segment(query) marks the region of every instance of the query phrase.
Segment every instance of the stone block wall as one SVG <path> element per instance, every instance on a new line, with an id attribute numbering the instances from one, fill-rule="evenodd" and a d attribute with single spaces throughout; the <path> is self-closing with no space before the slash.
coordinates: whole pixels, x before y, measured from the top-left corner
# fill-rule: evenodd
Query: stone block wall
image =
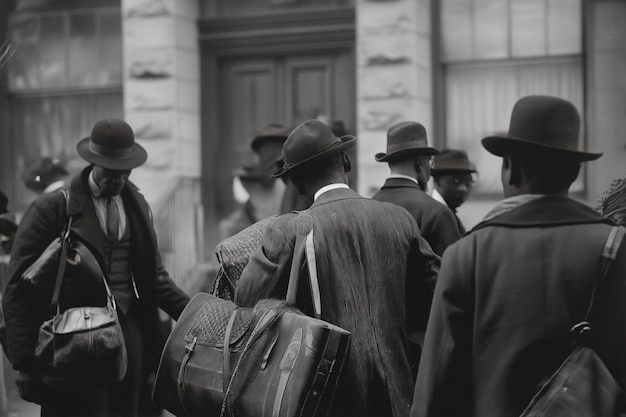
<path id="1" fill-rule="evenodd" d="M 200 89 L 199 46 L 196 21 L 199 15 L 199 0 L 122 0 L 124 64 L 124 116 L 134 130 L 137 140 L 148 152 L 148 162 L 133 173 L 132 178 L 140 187 L 151 204 L 165 197 L 163 193 L 181 176 L 199 178 L 201 158 L 200 127 Z"/>
<path id="2" fill-rule="evenodd" d="M 614 178 L 626 176 L 626 3 L 622 0 L 597 0 L 590 3 L 590 15 L 586 23 L 588 28 L 586 77 L 587 85 L 587 132 L 588 148 L 592 151 L 605 153 L 598 161 L 587 163 L 588 177 L 588 199 L 591 204 L 595 204 L 597 198 L 609 185 Z"/>
<path id="3" fill-rule="evenodd" d="M 369 197 L 378 190 L 389 173 L 387 164 L 375 162 L 374 155 L 379 152 L 386 152 L 386 132 L 389 126 L 402 121 L 412 120 L 423 123 L 430 135 L 432 124 L 431 49 L 430 0 L 356 0 L 357 24 L 357 105 L 359 180 L 359 193 Z"/>

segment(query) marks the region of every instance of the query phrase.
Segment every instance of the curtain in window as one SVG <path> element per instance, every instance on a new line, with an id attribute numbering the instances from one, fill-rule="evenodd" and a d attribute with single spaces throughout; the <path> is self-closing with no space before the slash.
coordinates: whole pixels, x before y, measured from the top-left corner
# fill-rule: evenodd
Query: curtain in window
<path id="1" fill-rule="evenodd" d="M 30 166 L 44 156 L 55 157 L 65 162 L 69 172 L 73 174 L 88 164 L 76 154 L 76 144 L 83 138 L 89 135 L 94 124 L 103 117 L 123 118 L 123 104 L 122 91 L 116 92 L 102 92 L 90 94 L 32 97 L 12 97 L 11 102 L 11 142 L 12 168 L 9 175 L 13 176 L 13 183 L 16 187 L 16 195 L 11 204 L 15 209 L 23 209 L 34 197 L 23 185 L 22 176 Z"/>
<path id="2" fill-rule="evenodd" d="M 582 115 L 583 109 L 583 84 L 582 65 L 579 58 L 521 63 L 498 63 L 458 65 L 450 65 L 445 70 L 446 100 L 446 127 L 447 147 L 467 150 L 470 159 L 476 164 L 479 174 L 475 186 L 476 193 L 501 194 L 502 189 L 500 179 L 501 159 L 490 154 L 481 146 L 480 139 L 486 136 L 499 133 L 505 134 L 508 130 L 511 113 L 514 103 L 523 96 L 534 94 L 551 95 L 561 97 L 572 102 Z M 582 186 L 582 174 L 579 181 L 572 190 L 579 190 Z"/>

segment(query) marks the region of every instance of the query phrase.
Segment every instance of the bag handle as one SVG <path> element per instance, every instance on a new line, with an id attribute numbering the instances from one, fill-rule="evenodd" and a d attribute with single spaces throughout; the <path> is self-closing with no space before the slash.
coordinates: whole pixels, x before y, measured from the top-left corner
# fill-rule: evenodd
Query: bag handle
<path id="1" fill-rule="evenodd" d="M 290 273 L 286 299 L 287 304 L 291 305 L 295 305 L 299 282 L 299 278 L 305 256 L 309 274 L 309 281 L 311 292 L 315 318 L 321 318 L 321 304 L 319 286 L 315 258 L 315 253 L 313 243 L 313 236 L 312 217 L 309 210 L 302 210 L 296 219 L 297 231 L 293 257 Z"/>
<path id="2" fill-rule="evenodd" d="M 67 224 L 61 236 L 61 248 L 54 289 L 50 307 L 50 314 L 52 315 L 59 314 L 59 309 L 58 300 L 60 295 L 60 291 L 67 261 L 67 254 L 68 250 L 67 247 L 69 240 L 70 229 L 73 217 L 67 214 L 69 211 L 70 196 L 68 190 L 61 190 L 65 198 L 66 206 L 66 216 L 68 216 Z"/>
<path id="3" fill-rule="evenodd" d="M 66 215 L 69 217 L 67 223 L 61 237 L 61 248 L 59 261 L 53 294 L 50 306 L 50 315 L 52 316 L 60 314 L 60 309 L 58 301 L 65 271 L 67 260 L 70 230 L 73 216 L 69 215 L 70 195 L 69 190 L 61 190 L 65 198 L 66 206 Z M 116 311 L 116 302 L 114 296 L 111 291 L 106 279 L 103 274 L 102 279 L 107 295 L 107 305 L 111 310 Z"/>
<path id="4" fill-rule="evenodd" d="M 598 284 L 604 280 L 612 263 L 616 256 L 626 231 L 626 229 L 622 226 L 613 226 L 608 236 L 600 259 L 601 269 L 601 273 L 594 281 L 592 289 L 590 302 L 583 320 L 572 327 L 570 331 L 574 334 L 575 340 L 575 344 L 579 344 L 581 336 L 592 329 L 588 321 L 596 298 Z"/>

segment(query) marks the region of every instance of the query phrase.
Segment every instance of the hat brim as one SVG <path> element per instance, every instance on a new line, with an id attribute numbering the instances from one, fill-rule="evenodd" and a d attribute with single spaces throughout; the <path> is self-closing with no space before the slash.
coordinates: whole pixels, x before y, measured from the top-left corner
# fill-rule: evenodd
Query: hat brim
<path id="1" fill-rule="evenodd" d="M 471 169 L 467 169 L 461 168 L 457 169 L 453 168 L 449 168 L 441 169 L 431 168 L 431 176 L 445 175 L 464 174 L 470 174 L 475 173 L 478 171 Z"/>
<path id="2" fill-rule="evenodd" d="M 11 220 L 7 218 L 0 215 L 0 234 L 2 234 L 6 236 L 10 235 L 16 232 L 17 230 L 17 224 Z"/>
<path id="3" fill-rule="evenodd" d="M 133 144 L 133 151 L 127 157 L 112 157 L 99 155 L 92 152 L 89 148 L 89 137 L 88 137 L 81 140 L 77 145 L 77 152 L 82 158 L 94 165 L 113 170 L 125 170 L 137 168 L 145 163 L 147 159 L 147 152 L 142 146 L 136 143 Z"/>
<path id="4" fill-rule="evenodd" d="M 387 162 L 391 160 L 399 159 L 408 157 L 412 156 L 421 155 L 430 156 L 439 154 L 439 150 L 431 147 L 413 147 L 399 150 L 394 152 L 388 153 L 377 153 L 375 156 L 375 160 L 378 162 Z"/>
<path id="5" fill-rule="evenodd" d="M 592 153 L 579 151 L 575 151 L 546 145 L 520 138 L 504 136 L 490 136 L 482 139 L 481 142 L 484 148 L 489 152 L 497 156 L 502 157 L 514 149 L 518 149 L 522 148 L 557 152 L 565 156 L 581 162 L 595 160 L 599 158 L 604 154 L 600 153 Z"/>
<path id="6" fill-rule="evenodd" d="M 339 138 L 339 142 L 337 142 L 320 152 L 310 156 L 304 160 L 292 165 L 288 167 L 284 165 L 277 171 L 272 174 L 273 179 L 274 178 L 290 175 L 317 160 L 325 158 L 349 148 L 354 145 L 356 138 L 351 135 L 346 135 Z"/>

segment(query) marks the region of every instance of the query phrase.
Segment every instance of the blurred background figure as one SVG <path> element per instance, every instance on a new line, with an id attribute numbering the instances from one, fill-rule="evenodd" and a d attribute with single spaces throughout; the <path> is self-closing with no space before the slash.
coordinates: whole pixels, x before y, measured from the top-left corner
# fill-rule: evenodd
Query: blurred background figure
<path id="1" fill-rule="evenodd" d="M 431 175 L 434 180 L 434 188 L 432 191 L 432 197 L 439 202 L 448 206 L 455 214 L 460 232 L 463 236 L 466 231 L 457 214 L 457 210 L 467 199 L 472 189 L 474 180 L 473 175 L 477 172 L 474 166 L 469 160 L 466 152 L 462 150 L 452 149 L 444 149 L 434 158 L 431 171 Z"/>
<path id="2" fill-rule="evenodd" d="M 44 157 L 32 165 L 24 176 L 24 183 L 27 188 L 37 194 L 49 193 L 61 189 L 65 187 L 67 178 L 69 174 L 64 165 L 58 158 Z"/>
<path id="3" fill-rule="evenodd" d="M 626 183 L 625 178 L 616 178 L 607 189 L 598 199 L 594 208 L 602 215 L 611 219 L 621 226 L 626 226 Z"/>
<path id="4" fill-rule="evenodd" d="M 278 124 L 270 124 L 260 134 L 253 138 L 250 145 L 255 157 L 254 163 L 242 166 L 233 173 L 235 177 L 235 194 L 244 194 L 242 204 L 228 217 L 222 220 L 219 225 L 220 233 L 220 240 L 230 237 L 258 221 L 279 213 L 285 188 L 285 183 L 270 176 L 275 170 L 277 160 L 281 159 L 282 146 L 289 132 L 285 126 Z M 237 191 L 237 180 L 245 192 Z"/>
<path id="5" fill-rule="evenodd" d="M 10 252 L 17 228 L 14 214 L 8 211 L 8 197 L 0 190 L 0 282 L 1 288 L 5 287 Z M 3 354 L 5 343 L 4 320 L 4 316 L 0 307 L 0 340 L 2 344 L 0 351 L 0 381 L 0 417 L 8 416 L 6 383 L 5 382 L 4 369 L 8 369 L 9 379 L 12 383 L 11 373 L 11 365 L 7 362 Z"/>

